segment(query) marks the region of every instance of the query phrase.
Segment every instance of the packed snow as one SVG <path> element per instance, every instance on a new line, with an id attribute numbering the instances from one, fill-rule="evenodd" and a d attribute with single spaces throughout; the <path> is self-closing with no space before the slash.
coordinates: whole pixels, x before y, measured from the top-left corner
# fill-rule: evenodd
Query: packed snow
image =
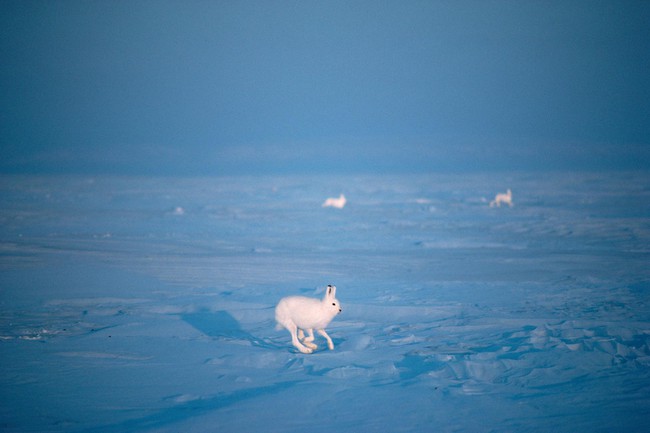
<path id="1" fill-rule="evenodd" d="M 650 177 L 642 172 L 516 173 L 421 175 L 242 176 L 197 178 L 10 176 L 1 177 L 0 242 L 0 429 L 4 432 L 368 432 L 645 432 L 650 422 Z M 313 354 L 299 353 L 286 330 L 276 330 L 274 308 L 285 296 L 323 297 L 329 284 L 335 285 L 342 310 L 327 327 L 335 350 L 320 342 Z M 489 206 L 496 193 L 511 188 L 516 194 L 516 206 Z M 323 199 L 346 190 L 346 205 L 335 211 L 323 208 Z"/>

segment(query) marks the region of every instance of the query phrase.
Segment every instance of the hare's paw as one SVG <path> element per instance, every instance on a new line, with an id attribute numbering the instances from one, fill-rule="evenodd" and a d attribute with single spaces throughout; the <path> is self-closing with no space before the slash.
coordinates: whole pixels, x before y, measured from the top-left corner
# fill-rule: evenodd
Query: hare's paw
<path id="1" fill-rule="evenodd" d="M 309 341 L 304 341 L 303 344 L 309 348 L 313 350 L 315 350 L 319 347 L 317 345 Z"/>
<path id="2" fill-rule="evenodd" d="M 313 343 L 314 339 L 313 333 L 312 333 L 306 337 L 302 340 L 302 344 L 305 346 L 314 350 L 317 349 L 318 346 L 317 345 Z"/>
<path id="3" fill-rule="evenodd" d="M 329 350 L 334 350 L 334 346 L 332 342 L 330 342 L 332 341 L 328 342 L 328 346 Z"/>
<path id="4" fill-rule="evenodd" d="M 311 354 L 313 351 L 312 349 L 304 346 L 297 348 L 299 349 L 301 353 L 307 354 Z"/>
<path id="5" fill-rule="evenodd" d="M 293 343 L 294 347 L 298 349 L 301 353 L 310 354 L 313 352 L 313 349 L 305 346 L 305 345 L 302 344 L 297 340 L 296 339 Z"/>

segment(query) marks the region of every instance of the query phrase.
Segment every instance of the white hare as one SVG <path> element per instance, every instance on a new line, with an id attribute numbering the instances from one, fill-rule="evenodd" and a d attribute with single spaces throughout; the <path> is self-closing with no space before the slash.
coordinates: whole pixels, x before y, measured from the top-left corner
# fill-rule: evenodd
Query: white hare
<path id="1" fill-rule="evenodd" d="M 500 193 L 496 194 L 495 199 L 490 202 L 490 207 L 494 207 L 495 206 L 500 207 L 501 203 L 503 203 L 508 204 L 511 208 L 512 204 L 512 193 L 510 189 L 508 189 L 506 193 Z"/>
<path id="2" fill-rule="evenodd" d="M 341 209 L 345 206 L 347 201 L 344 195 L 340 194 L 341 195 L 337 198 L 328 198 L 322 205 L 322 207 L 332 207 L 336 208 Z"/>
<path id="3" fill-rule="evenodd" d="M 322 300 L 300 296 L 290 296 L 281 299 L 275 309 L 275 318 L 278 324 L 290 332 L 293 344 L 300 352 L 308 354 L 313 352 L 318 346 L 313 343 L 314 337 L 314 329 L 326 339 L 330 350 L 335 348 L 329 335 L 325 332 L 325 328 L 337 314 L 341 313 L 340 303 L 335 297 L 336 287 L 328 284 L 326 294 Z M 303 330 L 308 334 L 306 339 Z"/>

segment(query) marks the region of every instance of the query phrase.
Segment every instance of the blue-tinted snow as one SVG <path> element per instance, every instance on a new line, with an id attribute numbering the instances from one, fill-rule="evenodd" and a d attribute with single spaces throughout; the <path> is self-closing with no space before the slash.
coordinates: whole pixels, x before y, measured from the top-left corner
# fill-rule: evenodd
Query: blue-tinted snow
<path id="1" fill-rule="evenodd" d="M 9 432 L 86 431 L 115 432 L 219 431 L 223 432 L 378 431 L 503 432 L 646 431 L 650 416 L 650 177 L 645 173 L 548 173 L 540 174 L 372 176 L 280 176 L 205 178 L 91 177 L 3 177 L 1 181 L 0 238 L 0 430 Z M 287 332 L 274 329 L 273 306 L 283 296 L 295 294 L 320 297 L 326 284 L 336 284 L 343 311 L 327 328 L 337 347 L 331 352 L 318 336 L 319 351 L 309 356 L 295 352 Z M 511 187 L 514 207 L 489 208 L 490 199 Z M 349 201 L 343 209 L 321 208 L 324 199 L 344 193 Z"/>

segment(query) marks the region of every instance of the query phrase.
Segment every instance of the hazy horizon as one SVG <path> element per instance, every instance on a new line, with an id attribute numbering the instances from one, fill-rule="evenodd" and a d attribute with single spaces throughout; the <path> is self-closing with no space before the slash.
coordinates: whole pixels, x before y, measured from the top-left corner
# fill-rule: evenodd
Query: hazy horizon
<path id="1" fill-rule="evenodd" d="M 349 2 L 177 2 L 173 1 L 95 2 L 8 1 L 0 5 L 0 91 L 4 97 L 0 115 L 0 141 L 3 152 L 0 173 L 231 174 L 235 173 L 402 172 L 502 170 L 567 170 L 644 169 L 650 162 L 650 2 L 524 2 L 504 1 L 418 2 L 365 1 Z"/>

